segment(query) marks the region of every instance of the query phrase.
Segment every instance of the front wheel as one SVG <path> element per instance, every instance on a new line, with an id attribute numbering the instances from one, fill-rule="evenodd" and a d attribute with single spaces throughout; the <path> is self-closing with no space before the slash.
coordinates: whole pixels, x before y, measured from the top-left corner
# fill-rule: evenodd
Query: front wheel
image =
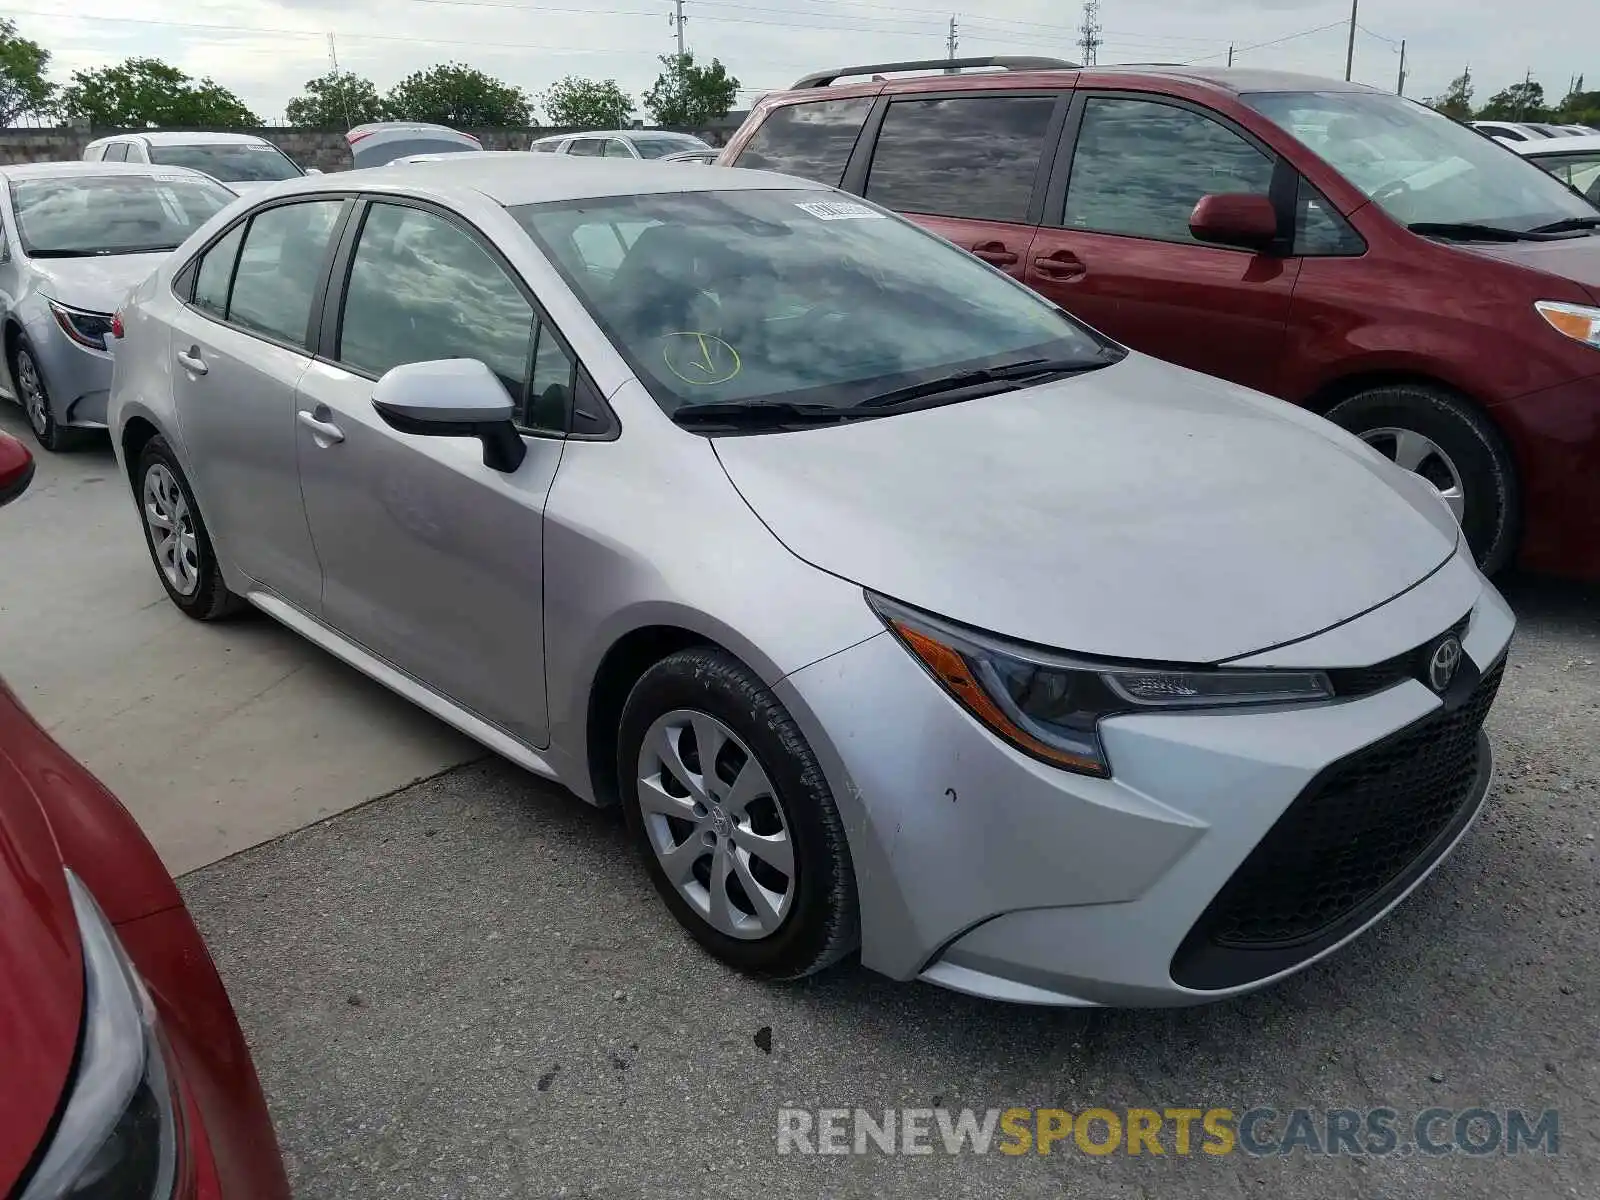
<path id="1" fill-rule="evenodd" d="M 739 969 L 769 979 L 795 979 L 822 969 L 854 950 L 859 938 L 855 880 L 842 821 L 816 758 L 789 714 L 759 679 L 727 652 L 707 647 L 681 651 L 656 664 L 636 683 L 623 711 L 618 740 L 618 766 L 627 821 L 658 891 L 676 918 L 711 954 Z"/>
<path id="2" fill-rule="evenodd" d="M 31 347 L 24 342 L 18 345 L 12 355 L 11 370 L 18 397 L 27 416 L 31 430 L 41 447 L 52 452 L 61 452 L 71 448 L 77 441 L 77 431 L 60 424 L 53 412 L 48 390 Z"/>
<path id="3" fill-rule="evenodd" d="M 1508 447 L 1493 424 L 1467 401 L 1441 388 L 1416 383 L 1375 387 L 1344 400 L 1327 413 L 1329 419 L 1360 438 L 1401 467 L 1418 475 L 1435 488 L 1456 517 L 1481 570 L 1490 575 L 1504 568 L 1515 554 L 1520 513 L 1520 495 L 1515 468 Z"/>

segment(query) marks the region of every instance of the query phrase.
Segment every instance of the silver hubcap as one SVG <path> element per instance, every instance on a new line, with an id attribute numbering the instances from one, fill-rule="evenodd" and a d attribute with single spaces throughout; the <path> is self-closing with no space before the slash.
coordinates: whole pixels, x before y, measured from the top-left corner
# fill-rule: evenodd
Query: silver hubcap
<path id="1" fill-rule="evenodd" d="M 1420 476 L 1435 487 L 1458 521 L 1462 520 L 1464 509 L 1464 493 L 1460 474 L 1453 461 L 1437 443 L 1413 430 L 1394 428 L 1377 428 L 1361 433 L 1362 439 L 1404 469 Z"/>
<path id="2" fill-rule="evenodd" d="M 764 769 L 742 740 L 715 717 L 691 710 L 675 710 L 658 719 L 647 732 L 639 758 L 638 793 L 644 825 L 651 845 L 668 879 L 695 911 L 715 929 L 735 938 L 754 940 L 774 934 L 788 914 L 795 893 L 794 854 L 784 814 Z"/>
<path id="3" fill-rule="evenodd" d="M 183 596 L 192 595 L 198 586 L 200 564 L 198 544 L 190 508 L 174 476 L 165 466 L 157 463 L 145 475 L 143 487 L 143 507 L 157 563 L 171 586 Z"/>
<path id="4" fill-rule="evenodd" d="M 36 365 L 27 351 L 20 351 L 17 360 L 17 381 L 27 415 L 34 430 L 41 437 L 45 436 L 49 427 L 48 401 L 37 371 Z"/>

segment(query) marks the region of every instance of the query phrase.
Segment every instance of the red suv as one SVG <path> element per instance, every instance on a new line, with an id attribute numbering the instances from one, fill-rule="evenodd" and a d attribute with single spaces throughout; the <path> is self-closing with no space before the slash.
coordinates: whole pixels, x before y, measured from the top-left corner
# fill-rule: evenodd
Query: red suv
<path id="1" fill-rule="evenodd" d="M 1160 66 L 1080 69 L 1050 60 L 1002 58 L 863 66 L 808 76 L 788 91 L 765 96 L 724 151 L 722 163 L 775 170 L 833 184 L 912 218 L 1024 282 L 1085 321 L 1138 350 L 1278 396 L 1324 414 L 1434 484 L 1455 513 L 1486 571 L 1516 560 L 1529 569 L 1600 578 L 1600 210 L 1513 152 L 1417 103 L 1359 85 L 1268 71 Z M 895 71 L 931 69 L 941 74 L 885 79 Z M 872 74 L 872 82 L 838 84 L 839 79 Z"/>

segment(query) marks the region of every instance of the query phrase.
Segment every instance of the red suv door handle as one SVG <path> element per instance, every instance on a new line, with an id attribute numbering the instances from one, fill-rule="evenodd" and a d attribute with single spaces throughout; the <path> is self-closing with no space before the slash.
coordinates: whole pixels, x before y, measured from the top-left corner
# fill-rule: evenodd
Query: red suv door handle
<path id="1" fill-rule="evenodd" d="M 1083 277 L 1087 271 L 1085 264 L 1071 251 L 1059 250 L 1047 255 L 1035 256 L 1032 264 L 1035 272 L 1043 278 L 1059 281 L 1073 280 Z"/>
<path id="2" fill-rule="evenodd" d="M 971 251 L 974 255 L 991 264 L 999 266 L 1008 266 L 1016 264 L 1019 256 L 1014 252 L 1010 251 L 1001 241 L 987 241 L 973 246 Z"/>

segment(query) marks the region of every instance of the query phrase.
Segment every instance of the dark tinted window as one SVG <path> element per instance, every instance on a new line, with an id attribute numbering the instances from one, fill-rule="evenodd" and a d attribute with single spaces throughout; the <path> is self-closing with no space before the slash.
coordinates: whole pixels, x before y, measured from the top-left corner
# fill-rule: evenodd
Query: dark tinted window
<path id="1" fill-rule="evenodd" d="M 600 139 L 586 138 L 575 140 L 569 144 L 566 153 L 570 155 L 585 156 L 601 156 L 603 149 L 603 144 Z"/>
<path id="2" fill-rule="evenodd" d="M 526 413 L 520 422 L 529 428 L 557 432 L 566 431 L 575 378 L 573 360 L 551 330 L 541 324 L 535 333 L 535 345 L 531 383 L 529 390 Z"/>
<path id="3" fill-rule="evenodd" d="M 887 207 L 903 211 L 1018 222 L 1025 220 L 1055 101 L 1053 97 L 958 97 L 941 99 L 896 101 L 889 106 L 875 147 L 866 196 Z"/>
<path id="4" fill-rule="evenodd" d="M 242 222 L 207 252 L 200 262 L 193 301 L 196 306 L 220 318 L 226 318 L 228 292 L 246 225 Z"/>
<path id="5" fill-rule="evenodd" d="M 1097 98 L 1087 101 L 1074 157 L 1066 201 L 1064 225 L 1069 228 L 1174 241 L 1194 241 L 1187 223 L 1200 198 L 1217 193 L 1268 194 L 1274 161 L 1219 122 L 1182 107 L 1140 100 Z"/>
<path id="6" fill-rule="evenodd" d="M 247 230 L 230 297 L 227 318 L 233 323 L 296 345 L 304 345 L 314 296 L 324 267 L 329 240 L 344 203 L 340 200 L 323 200 L 272 207 L 253 217 Z"/>
<path id="7" fill-rule="evenodd" d="M 119 162 L 126 161 L 128 148 L 127 143 L 117 142 L 106 147 L 104 153 L 104 161 Z"/>
<path id="8" fill-rule="evenodd" d="M 781 107 L 771 112 L 739 154 L 734 165 L 782 172 L 837 187 L 873 100 L 863 97 L 802 103 Z"/>
<path id="9" fill-rule="evenodd" d="M 273 181 L 299 177 L 302 173 L 296 164 L 271 145 L 250 143 L 157 146 L 151 148 L 151 161 L 158 164 L 186 166 L 226 183 L 238 182 Z"/>
<path id="10" fill-rule="evenodd" d="M 1343 256 L 1360 255 L 1366 251 L 1366 242 L 1350 226 L 1321 192 L 1301 178 L 1297 203 L 1296 228 L 1293 253 L 1306 256 Z"/>
<path id="11" fill-rule="evenodd" d="M 400 364 L 455 358 L 476 359 L 491 367 L 514 399 L 524 397 L 535 320 L 533 308 L 501 267 L 470 233 L 435 213 L 388 204 L 375 204 L 370 208 L 353 258 L 341 327 L 339 357 L 348 364 L 378 377 Z"/>

